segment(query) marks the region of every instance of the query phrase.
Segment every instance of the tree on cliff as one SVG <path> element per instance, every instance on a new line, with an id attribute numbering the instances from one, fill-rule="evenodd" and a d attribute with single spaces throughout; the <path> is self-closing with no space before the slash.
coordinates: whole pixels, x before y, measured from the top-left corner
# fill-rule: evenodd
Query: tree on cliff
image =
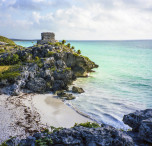
<path id="1" fill-rule="evenodd" d="M 62 44 L 65 44 L 66 42 L 66 40 L 62 40 Z"/>

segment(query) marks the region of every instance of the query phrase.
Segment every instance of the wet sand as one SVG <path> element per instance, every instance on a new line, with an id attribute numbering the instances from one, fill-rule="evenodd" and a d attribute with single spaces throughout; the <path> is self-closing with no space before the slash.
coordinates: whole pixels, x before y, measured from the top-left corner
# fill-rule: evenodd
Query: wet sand
<path id="1" fill-rule="evenodd" d="M 80 123 L 84 122 L 91 121 L 91 120 L 79 114 L 68 106 L 63 103 L 60 99 L 57 99 L 57 97 L 52 95 L 46 94 L 44 95 L 36 95 L 32 98 L 34 106 L 40 114 L 41 116 L 41 120 L 43 124 L 49 125 L 57 127 L 62 127 L 69 128 L 73 126 L 74 126 L 75 123 Z"/>

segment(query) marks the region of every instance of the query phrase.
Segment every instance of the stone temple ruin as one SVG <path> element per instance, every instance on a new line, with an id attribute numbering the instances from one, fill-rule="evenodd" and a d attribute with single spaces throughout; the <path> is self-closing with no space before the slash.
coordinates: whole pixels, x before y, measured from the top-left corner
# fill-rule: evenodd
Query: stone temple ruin
<path id="1" fill-rule="evenodd" d="M 41 45 L 45 44 L 49 42 L 53 43 L 57 42 L 55 39 L 55 34 L 52 32 L 44 32 L 42 33 L 41 34 L 41 40 L 39 40 L 38 39 L 37 44 L 41 44 Z"/>

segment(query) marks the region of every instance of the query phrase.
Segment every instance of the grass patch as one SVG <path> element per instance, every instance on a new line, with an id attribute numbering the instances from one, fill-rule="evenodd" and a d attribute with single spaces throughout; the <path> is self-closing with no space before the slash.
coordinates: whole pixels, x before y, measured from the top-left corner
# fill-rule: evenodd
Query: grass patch
<path id="1" fill-rule="evenodd" d="M 20 73 L 17 69 L 20 67 L 18 66 L 0 66 L 0 80 L 5 79 L 13 79 L 19 76 L 20 74 Z"/>
<path id="2" fill-rule="evenodd" d="M 8 43 L 8 45 L 15 45 L 14 41 L 11 40 L 3 36 L 0 36 L 0 41 L 3 42 Z"/>
<path id="3" fill-rule="evenodd" d="M 53 73 L 56 69 L 55 65 L 54 67 L 53 65 L 50 69 L 50 71 L 53 71 Z"/>
<path id="4" fill-rule="evenodd" d="M 5 71 L 6 71 L 12 67 L 10 66 L 0 66 L 0 73 L 4 72 Z"/>
<path id="5" fill-rule="evenodd" d="M 81 56 L 79 54 L 75 53 L 72 54 L 75 56 Z"/>
<path id="6" fill-rule="evenodd" d="M 76 126 L 80 126 L 90 128 L 95 128 L 102 127 L 100 125 L 96 123 L 87 122 L 85 123 L 79 123 L 81 124 L 75 123 L 74 128 Z"/>
<path id="7" fill-rule="evenodd" d="M 4 49 L 0 49 L 0 53 L 4 53 L 6 51 Z"/>
<path id="8" fill-rule="evenodd" d="M 52 51 L 48 51 L 47 56 L 48 57 L 54 56 L 52 55 L 56 53 Z"/>
<path id="9" fill-rule="evenodd" d="M 51 138 L 43 137 L 37 140 L 35 140 L 35 145 L 38 146 L 47 146 L 53 144 L 53 142 Z"/>
<path id="10" fill-rule="evenodd" d="M 71 70 L 71 67 L 67 67 L 64 69 L 68 70 Z"/>

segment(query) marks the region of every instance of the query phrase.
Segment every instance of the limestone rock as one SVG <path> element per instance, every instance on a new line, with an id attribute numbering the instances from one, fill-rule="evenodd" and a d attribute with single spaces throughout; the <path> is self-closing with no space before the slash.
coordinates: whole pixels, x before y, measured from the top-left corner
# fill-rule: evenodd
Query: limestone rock
<path id="1" fill-rule="evenodd" d="M 12 96 L 16 96 L 20 95 L 20 86 L 16 84 L 13 84 L 10 88 L 10 93 Z"/>
<path id="2" fill-rule="evenodd" d="M 139 128 L 141 124 L 142 120 L 145 120 L 149 118 L 152 118 L 152 109 L 147 109 L 145 110 L 137 111 L 133 113 L 127 114 L 129 115 L 124 115 L 123 120 L 124 123 L 130 126 L 133 130 L 134 131 L 139 131 Z"/>
<path id="3" fill-rule="evenodd" d="M 83 89 L 79 87 L 73 86 L 72 88 L 72 92 L 75 93 L 84 93 L 84 90 Z"/>
<path id="4" fill-rule="evenodd" d="M 141 123 L 139 130 L 139 137 L 144 140 L 148 142 L 152 143 L 152 118 L 148 118 L 150 119 L 143 120 Z"/>
<path id="5" fill-rule="evenodd" d="M 65 128 L 61 130 L 54 132 L 50 134 L 44 133 L 37 133 L 32 136 L 29 136 L 28 138 L 18 141 L 17 139 L 13 138 L 10 140 L 5 143 L 9 146 L 20 145 L 26 145 L 35 146 L 36 144 L 35 140 L 43 139 L 47 140 L 47 145 L 58 145 L 62 146 L 66 145 L 73 146 L 114 146 L 133 146 L 135 145 L 131 137 L 124 133 L 124 132 L 116 130 L 116 129 L 110 126 L 105 125 L 99 128 L 90 128 L 79 126 L 72 128 L 67 129 Z M 48 140 L 51 139 L 51 141 Z"/>
<path id="6" fill-rule="evenodd" d="M 76 98 L 71 94 L 66 93 L 63 91 L 58 91 L 57 94 L 58 96 L 67 100 L 71 100 Z"/>
<path id="7" fill-rule="evenodd" d="M 40 93 L 45 91 L 46 89 L 46 81 L 42 78 L 33 78 L 35 79 L 31 79 L 27 84 L 28 85 L 26 85 L 29 90 L 36 92 L 40 92 Z"/>

